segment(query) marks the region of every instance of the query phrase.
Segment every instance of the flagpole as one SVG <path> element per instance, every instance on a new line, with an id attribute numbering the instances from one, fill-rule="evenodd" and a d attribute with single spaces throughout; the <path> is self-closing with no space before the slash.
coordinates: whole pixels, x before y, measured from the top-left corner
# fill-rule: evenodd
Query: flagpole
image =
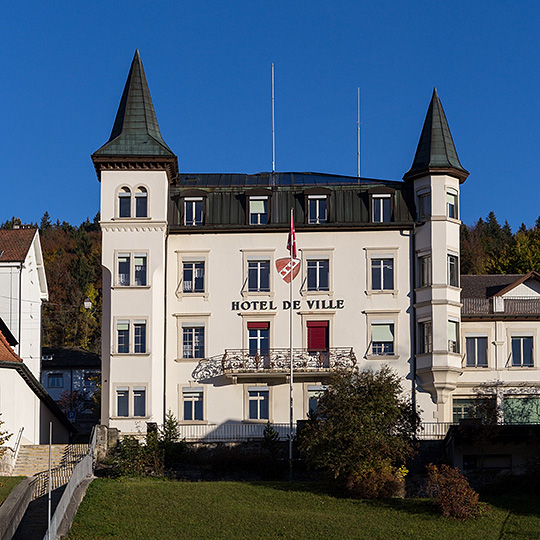
<path id="1" fill-rule="evenodd" d="M 292 470 L 293 458 L 293 280 L 294 276 L 293 269 L 293 250 L 293 240 L 295 246 L 295 239 L 291 238 L 290 261 L 290 291 L 289 289 L 290 297 L 290 322 L 289 320 L 290 328 L 290 414 L 289 447 L 289 469 L 290 481 L 292 481 L 292 476 L 293 468 Z M 291 214 L 290 218 L 291 228 L 291 232 L 293 227 L 293 208 L 291 208 Z"/>

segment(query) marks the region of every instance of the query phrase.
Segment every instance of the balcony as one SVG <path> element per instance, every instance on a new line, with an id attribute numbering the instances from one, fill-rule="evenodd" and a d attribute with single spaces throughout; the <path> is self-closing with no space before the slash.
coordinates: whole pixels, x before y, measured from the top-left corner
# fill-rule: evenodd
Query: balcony
<path id="1" fill-rule="evenodd" d="M 249 349 L 226 349 L 224 354 L 201 361 L 192 374 L 195 380 L 202 380 L 223 375 L 235 382 L 240 378 L 249 379 L 288 378 L 290 371 L 290 349 L 285 348 L 270 349 L 267 354 L 250 354 Z M 323 351 L 312 351 L 305 349 L 293 349 L 293 376 L 298 380 L 318 380 L 329 376 L 336 370 L 352 370 L 357 362 L 353 349 L 346 347 L 333 348 Z"/>

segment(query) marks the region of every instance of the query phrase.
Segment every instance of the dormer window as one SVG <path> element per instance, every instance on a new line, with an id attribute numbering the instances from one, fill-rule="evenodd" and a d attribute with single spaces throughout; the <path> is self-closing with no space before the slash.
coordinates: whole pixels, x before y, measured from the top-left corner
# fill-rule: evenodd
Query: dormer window
<path id="1" fill-rule="evenodd" d="M 249 223 L 252 225 L 264 225 L 268 224 L 268 196 L 249 196 Z"/>
<path id="2" fill-rule="evenodd" d="M 148 195 L 147 190 L 143 187 L 139 187 L 135 194 L 135 217 L 148 217 Z"/>
<path id="3" fill-rule="evenodd" d="M 391 221 L 391 194 L 372 194 L 372 221 L 376 223 L 389 222 Z"/>
<path id="4" fill-rule="evenodd" d="M 121 218 L 127 218 L 131 217 L 131 191 L 128 187 L 124 187 L 119 191 L 118 198 L 118 216 Z"/>
<path id="5" fill-rule="evenodd" d="M 203 197 L 184 197 L 184 224 L 187 226 L 198 226 L 203 225 Z"/>
<path id="6" fill-rule="evenodd" d="M 308 206 L 308 224 L 319 224 L 327 222 L 327 195 L 309 195 L 307 200 Z"/>

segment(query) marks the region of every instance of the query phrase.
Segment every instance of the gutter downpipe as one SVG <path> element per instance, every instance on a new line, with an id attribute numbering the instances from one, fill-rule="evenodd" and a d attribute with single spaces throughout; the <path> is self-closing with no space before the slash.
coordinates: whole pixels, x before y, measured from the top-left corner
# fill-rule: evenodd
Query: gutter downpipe
<path id="1" fill-rule="evenodd" d="M 22 315 L 22 273 L 23 265 L 22 261 L 19 265 L 19 295 L 18 302 L 19 300 L 18 317 L 18 353 L 21 358 L 21 337 Z"/>
<path id="2" fill-rule="evenodd" d="M 163 314 L 164 320 L 163 357 L 163 423 L 165 422 L 166 412 L 166 384 L 167 362 L 167 311 L 168 307 L 167 284 L 168 243 L 168 221 L 165 225 L 164 244 L 164 270 L 163 274 L 164 278 L 164 310 Z M 166 207 L 169 208 L 169 203 Z"/>

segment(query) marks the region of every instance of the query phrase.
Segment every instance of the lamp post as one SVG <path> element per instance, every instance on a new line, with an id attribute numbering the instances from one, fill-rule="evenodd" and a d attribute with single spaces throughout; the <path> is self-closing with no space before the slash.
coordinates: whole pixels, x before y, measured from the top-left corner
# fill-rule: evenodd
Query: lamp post
<path id="1" fill-rule="evenodd" d="M 86 309 L 85 320 L 85 348 L 88 349 L 88 312 L 92 307 L 92 303 L 88 296 L 86 297 L 84 301 L 84 308 Z"/>

